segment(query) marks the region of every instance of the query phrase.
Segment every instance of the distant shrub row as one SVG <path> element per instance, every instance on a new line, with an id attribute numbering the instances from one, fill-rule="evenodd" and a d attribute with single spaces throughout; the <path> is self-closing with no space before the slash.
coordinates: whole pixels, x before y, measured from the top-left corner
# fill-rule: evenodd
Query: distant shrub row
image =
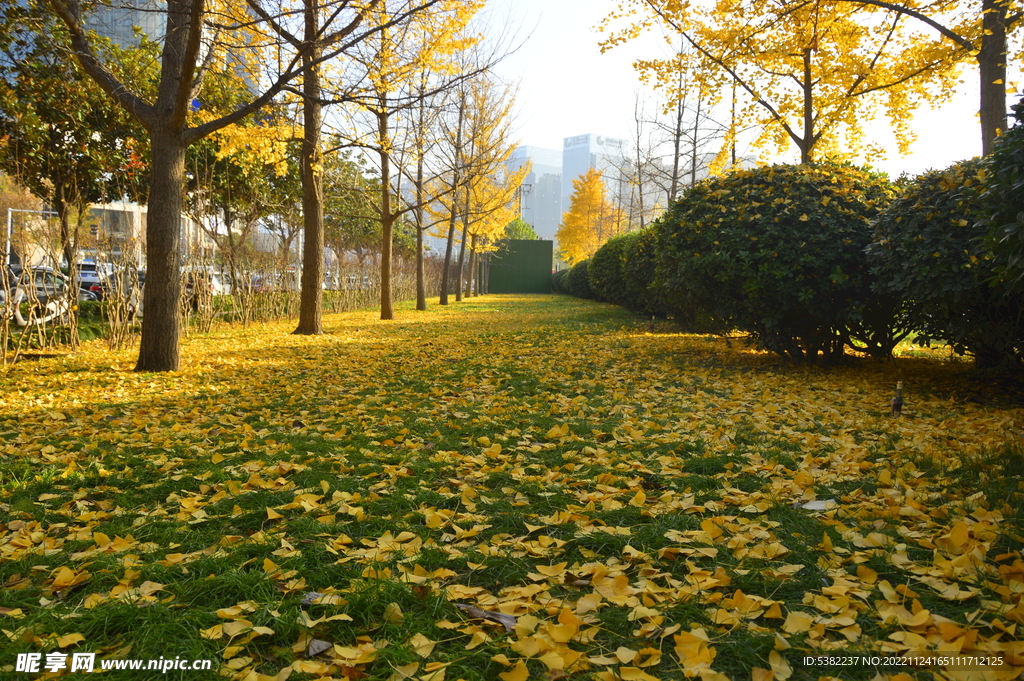
<path id="1" fill-rule="evenodd" d="M 1014 107 L 1019 124 L 1000 139 L 999 150 L 987 159 L 970 161 L 894 184 L 878 173 L 844 164 L 781 165 L 738 171 L 694 185 L 650 228 L 621 235 L 606 242 L 591 259 L 557 275 L 555 290 L 605 301 L 648 315 L 668 315 L 690 330 L 737 329 L 748 333 L 760 346 L 798 362 L 831 361 L 851 348 L 878 357 L 888 357 L 897 343 L 910 334 L 947 343 L 957 352 L 973 354 L 978 367 L 1019 368 L 1024 342 L 1024 103 Z"/>

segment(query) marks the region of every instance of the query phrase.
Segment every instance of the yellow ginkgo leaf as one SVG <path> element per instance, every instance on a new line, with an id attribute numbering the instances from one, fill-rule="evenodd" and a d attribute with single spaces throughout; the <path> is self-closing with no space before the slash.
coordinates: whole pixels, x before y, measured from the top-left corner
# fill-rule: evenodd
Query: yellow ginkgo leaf
<path id="1" fill-rule="evenodd" d="M 419 657 L 429 657 L 437 643 L 436 641 L 432 641 L 421 633 L 417 633 L 409 640 L 409 644 Z"/>
<path id="2" fill-rule="evenodd" d="M 518 660 L 513 668 L 508 671 L 499 673 L 498 676 L 503 681 L 527 681 L 530 677 L 529 671 L 524 661 L 522 660 Z"/>

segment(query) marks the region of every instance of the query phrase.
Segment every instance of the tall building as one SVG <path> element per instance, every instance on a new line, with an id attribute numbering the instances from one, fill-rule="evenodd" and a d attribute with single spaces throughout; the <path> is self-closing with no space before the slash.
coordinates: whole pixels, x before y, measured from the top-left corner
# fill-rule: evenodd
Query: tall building
<path id="1" fill-rule="evenodd" d="M 90 207 L 88 217 L 89 235 L 81 237 L 82 250 L 89 249 L 103 261 L 111 261 L 123 264 L 130 263 L 137 267 L 145 266 L 144 250 L 147 214 L 147 207 L 129 203 L 110 203 L 106 204 L 94 204 Z M 183 217 L 183 227 L 187 221 Z"/>
<path id="2" fill-rule="evenodd" d="M 625 140 L 591 134 L 585 134 L 563 139 L 561 195 L 562 212 L 569 210 L 571 196 L 574 190 L 573 181 L 594 167 L 601 172 L 609 198 L 613 200 L 622 193 L 622 188 L 618 186 L 622 177 L 621 170 L 628 144 Z"/>
<path id="3" fill-rule="evenodd" d="M 131 49 L 139 46 L 143 38 L 155 43 L 162 44 L 166 33 L 167 21 L 167 0 L 124 0 L 120 3 L 102 4 L 95 4 L 85 16 L 84 24 L 87 28 L 112 41 L 123 49 Z M 233 63 L 238 76 L 242 78 L 251 90 L 256 91 L 253 75 L 244 67 L 244 60 L 229 51 L 229 63 Z M 202 42 L 198 61 L 202 63 L 208 51 L 213 48 L 213 41 L 218 32 L 205 24 L 202 29 Z"/>
<path id="4" fill-rule="evenodd" d="M 86 27 L 111 40 L 123 48 L 127 48 L 139 45 L 139 32 L 152 41 L 161 42 L 166 30 L 166 0 L 129 0 L 121 4 L 96 5 L 86 17 Z"/>
<path id="5" fill-rule="evenodd" d="M 541 238 L 553 240 L 561 220 L 562 208 L 561 192 L 562 188 L 562 153 L 554 150 L 530 146 L 520 146 L 514 150 L 508 161 L 509 170 L 514 171 L 529 162 L 531 166 L 530 171 L 523 180 L 519 194 L 520 210 L 524 221 L 531 225 Z"/>

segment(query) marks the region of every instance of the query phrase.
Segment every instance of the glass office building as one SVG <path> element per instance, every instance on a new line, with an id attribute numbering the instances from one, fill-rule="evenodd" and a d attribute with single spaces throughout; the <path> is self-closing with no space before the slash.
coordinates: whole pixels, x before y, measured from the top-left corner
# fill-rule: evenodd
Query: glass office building
<path id="1" fill-rule="evenodd" d="M 563 212 L 569 209 L 570 199 L 574 190 L 573 181 L 594 167 L 601 172 L 609 199 L 614 200 L 622 189 L 618 186 L 622 175 L 620 171 L 628 146 L 626 140 L 591 134 L 564 138 L 562 156 L 562 178 L 561 195 Z"/>
<path id="2" fill-rule="evenodd" d="M 518 196 L 519 206 L 524 221 L 531 225 L 541 238 L 553 240 L 561 219 L 562 155 L 561 151 L 530 146 L 520 146 L 514 150 L 508 161 L 509 171 L 515 170 L 530 162 L 531 169 L 522 182 Z"/>

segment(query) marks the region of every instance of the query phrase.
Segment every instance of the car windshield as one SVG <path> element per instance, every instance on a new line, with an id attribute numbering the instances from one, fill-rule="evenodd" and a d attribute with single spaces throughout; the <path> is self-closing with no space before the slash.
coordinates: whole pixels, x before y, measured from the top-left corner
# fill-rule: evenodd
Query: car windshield
<path id="1" fill-rule="evenodd" d="M 41 270 L 33 271 L 33 282 L 36 287 L 49 294 L 62 292 L 65 287 L 65 283 L 63 279 L 51 271 Z"/>

